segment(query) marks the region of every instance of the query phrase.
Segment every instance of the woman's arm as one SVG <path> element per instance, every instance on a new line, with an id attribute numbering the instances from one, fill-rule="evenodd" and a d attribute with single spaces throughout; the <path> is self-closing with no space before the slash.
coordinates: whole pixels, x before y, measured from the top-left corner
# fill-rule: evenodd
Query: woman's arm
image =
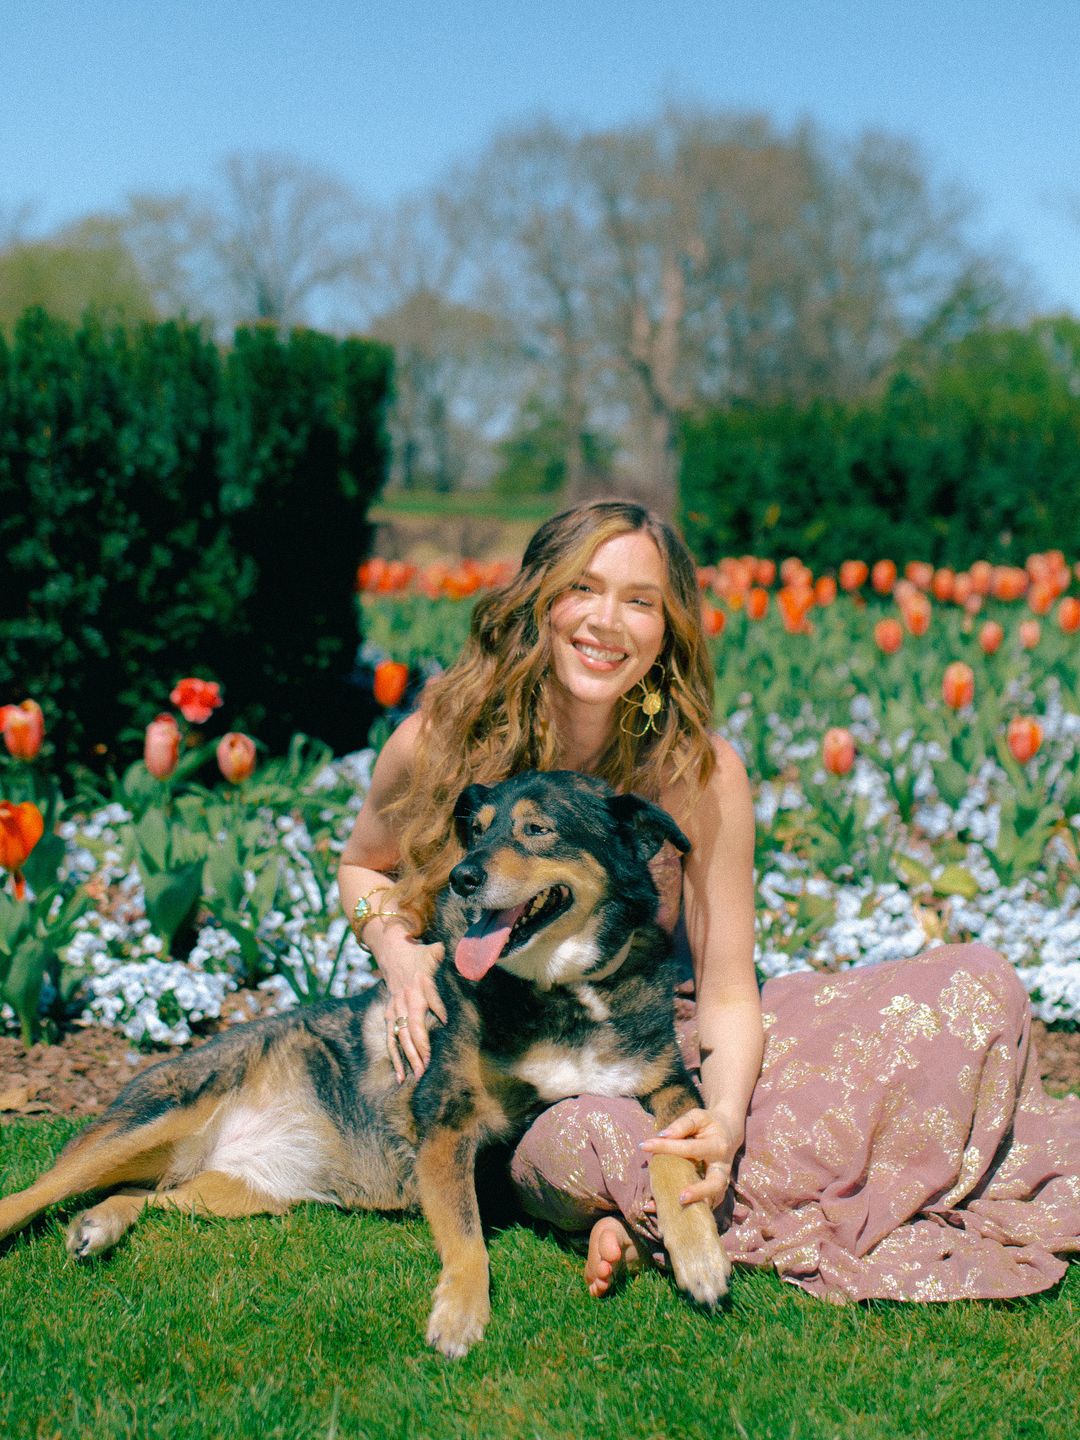
<path id="1" fill-rule="evenodd" d="M 386 808 L 403 792 L 413 767 L 422 721 L 418 713 L 407 718 L 387 739 L 374 768 L 370 789 L 344 849 L 337 874 L 342 907 L 351 921 L 358 898 L 365 895 L 376 913 L 363 924 L 362 941 L 369 948 L 386 984 L 388 995 L 386 1011 L 388 1051 L 399 1081 L 405 1078 L 403 1054 L 417 1076 L 423 1073 L 430 1055 L 427 1019 L 429 1010 L 445 1023 L 446 1013 L 432 978 L 442 955 L 442 945 L 417 945 L 402 918 L 381 918 L 378 911 L 393 909 L 381 893 L 392 888 L 390 875 L 401 859 L 395 832 L 386 817 Z M 401 1017 L 408 1019 L 408 1026 L 395 1031 L 395 1022 Z"/>
<path id="2" fill-rule="evenodd" d="M 682 1154 L 706 1165 L 704 1179 L 684 1192 L 684 1203 L 703 1198 L 718 1204 L 728 1185 L 732 1161 L 744 1138 L 746 1112 L 761 1066 L 763 1043 L 760 1000 L 754 967 L 754 858 L 755 824 L 750 784 L 743 763 L 730 744 L 716 736 L 717 767 L 683 826 L 694 847 L 685 863 L 684 900 L 687 935 L 694 960 L 704 1109 L 693 1110 L 665 1129 L 664 1136 L 645 1143 L 650 1151 Z"/>

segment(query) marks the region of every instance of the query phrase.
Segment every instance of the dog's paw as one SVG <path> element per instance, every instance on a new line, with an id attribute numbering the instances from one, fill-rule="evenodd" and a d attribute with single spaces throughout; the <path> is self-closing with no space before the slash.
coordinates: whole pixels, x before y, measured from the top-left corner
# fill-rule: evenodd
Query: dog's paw
<path id="1" fill-rule="evenodd" d="M 461 1358 L 483 1337 L 490 1314 L 490 1306 L 486 1294 L 467 1301 L 449 1288 L 445 1289 L 440 1285 L 436 1291 L 426 1333 L 427 1344 L 449 1358 Z"/>
<path id="2" fill-rule="evenodd" d="M 68 1253 L 77 1260 L 84 1260 L 109 1250 L 116 1244 L 126 1227 L 112 1223 L 108 1211 L 103 1207 L 96 1207 L 82 1213 L 73 1220 L 67 1229 L 65 1242 Z"/>
<path id="3" fill-rule="evenodd" d="M 702 1306 L 713 1307 L 728 1294 L 731 1263 L 723 1248 L 710 1215 L 708 1229 L 693 1238 L 688 1245 L 685 1240 L 675 1245 L 668 1245 L 668 1252 L 676 1282 L 680 1290 Z"/>

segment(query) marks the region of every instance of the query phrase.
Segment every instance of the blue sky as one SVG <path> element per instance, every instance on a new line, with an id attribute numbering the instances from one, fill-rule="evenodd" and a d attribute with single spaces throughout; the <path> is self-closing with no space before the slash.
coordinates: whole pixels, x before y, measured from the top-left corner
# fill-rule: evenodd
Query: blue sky
<path id="1" fill-rule="evenodd" d="M 436 179 L 447 165 L 478 147 L 497 127 L 541 113 L 598 125 L 645 115 L 669 97 L 724 108 L 763 111 L 785 128 L 807 117 L 844 136 L 872 126 L 917 139 L 938 178 L 961 182 L 981 202 L 977 235 L 1011 250 L 1029 269 L 1042 307 L 1080 309 L 1080 220 L 1067 213 L 1070 193 L 1080 209 L 1080 3 L 1076 0 L 936 0 L 684 0 L 579 0 L 363 3 L 359 0 L 0 0 L 0 209 L 35 201 L 39 228 L 118 204 L 129 191 L 166 191 L 207 183 L 215 160 L 232 149 L 282 149 L 336 171 L 382 202 Z"/>

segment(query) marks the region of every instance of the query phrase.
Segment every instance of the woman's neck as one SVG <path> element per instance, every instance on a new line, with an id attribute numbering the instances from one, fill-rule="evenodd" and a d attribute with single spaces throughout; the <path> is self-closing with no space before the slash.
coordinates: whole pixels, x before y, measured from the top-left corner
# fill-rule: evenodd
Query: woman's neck
<path id="1" fill-rule="evenodd" d="M 566 696 L 555 696 L 553 700 L 555 731 L 558 738 L 559 762 L 563 768 L 589 773 L 593 771 L 610 744 L 613 730 L 613 709 L 583 705 Z"/>

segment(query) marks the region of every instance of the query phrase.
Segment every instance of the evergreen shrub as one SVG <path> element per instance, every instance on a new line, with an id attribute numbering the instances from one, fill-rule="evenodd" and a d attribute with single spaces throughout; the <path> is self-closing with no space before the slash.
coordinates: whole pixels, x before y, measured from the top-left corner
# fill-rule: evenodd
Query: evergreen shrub
<path id="1" fill-rule="evenodd" d="M 5 580 L 0 589 L 0 703 L 33 695 L 42 705 L 59 760 L 103 766 L 163 707 L 177 678 L 192 673 L 221 681 L 227 702 L 217 729 L 247 728 L 275 748 L 297 728 L 344 748 L 363 742 L 363 715 L 347 683 L 358 638 L 351 582 L 367 541 L 366 510 L 383 480 L 386 458 L 382 419 L 390 380 L 390 353 L 380 345 L 299 332 L 283 339 L 269 330 L 241 331 L 225 355 L 194 326 L 174 321 L 131 329 L 107 327 L 89 316 L 75 329 L 36 310 L 23 315 L 9 344 L 0 340 L 0 547 Z"/>
<path id="2" fill-rule="evenodd" d="M 685 426 L 680 492 L 681 517 L 689 543 L 703 562 L 724 554 L 799 555 L 817 570 L 834 568 L 847 557 L 931 560 L 934 564 L 964 567 L 979 557 L 1014 564 L 1036 549 L 1062 548 L 1071 559 L 1080 554 L 1080 322 L 1065 319 L 1039 322 L 1028 329 L 976 333 L 950 348 L 936 365 L 900 369 L 879 398 L 852 405 L 821 401 L 804 407 L 738 407 L 697 417 Z"/>

